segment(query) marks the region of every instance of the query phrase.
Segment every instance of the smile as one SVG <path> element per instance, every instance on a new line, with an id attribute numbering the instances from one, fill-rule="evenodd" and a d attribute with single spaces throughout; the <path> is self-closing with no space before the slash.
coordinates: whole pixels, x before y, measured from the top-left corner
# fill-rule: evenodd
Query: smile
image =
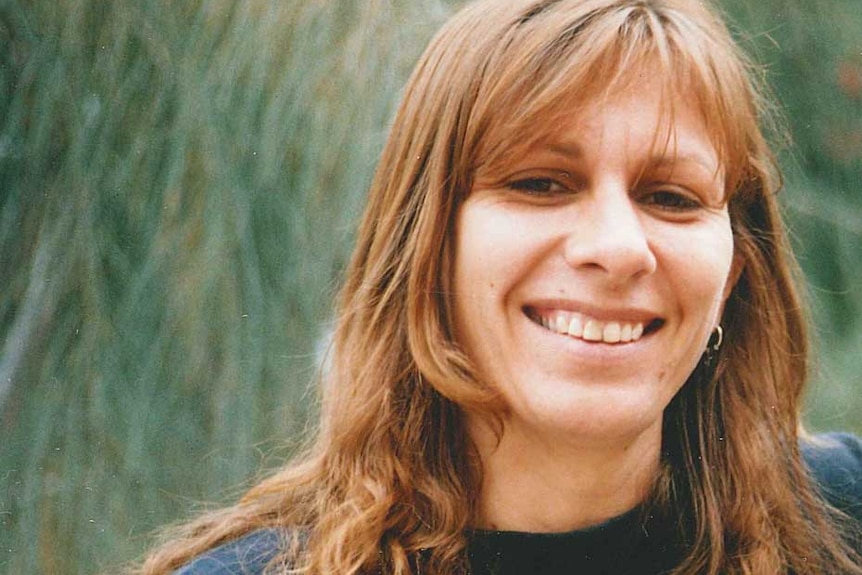
<path id="1" fill-rule="evenodd" d="M 580 313 L 560 310 L 543 310 L 529 309 L 526 314 L 535 323 L 557 334 L 566 335 L 589 342 L 616 343 L 629 343 L 638 341 L 642 336 L 658 329 L 663 322 L 659 318 L 648 322 L 615 320 L 605 321 L 596 319 Z"/>

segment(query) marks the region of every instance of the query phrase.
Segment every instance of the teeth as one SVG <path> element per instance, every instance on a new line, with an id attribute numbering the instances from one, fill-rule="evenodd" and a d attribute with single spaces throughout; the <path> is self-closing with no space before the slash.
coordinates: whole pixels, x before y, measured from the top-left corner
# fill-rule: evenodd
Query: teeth
<path id="1" fill-rule="evenodd" d="M 568 334 L 573 336 L 580 337 L 583 335 L 584 328 L 580 316 L 574 315 L 569 324 L 567 332 Z"/>
<path id="2" fill-rule="evenodd" d="M 624 342 L 628 342 L 632 341 L 632 326 L 629 324 L 623 324 L 621 330 L 620 341 Z"/>
<path id="3" fill-rule="evenodd" d="M 603 336 L 603 331 L 602 327 L 600 323 L 594 320 L 588 320 L 584 327 L 583 339 L 590 341 L 601 341 Z"/>
<path id="4" fill-rule="evenodd" d="M 603 332 L 603 341 L 610 343 L 616 343 L 620 341 L 621 337 L 621 330 L 620 323 L 612 322 L 605 325 Z"/>
<path id="5" fill-rule="evenodd" d="M 617 343 L 621 342 L 626 343 L 636 341 L 643 335 L 644 327 L 643 322 L 631 323 L 615 321 L 604 322 L 571 312 L 556 312 L 549 315 L 538 316 L 533 318 L 544 327 L 556 333 L 565 334 L 588 341 L 594 342 Z"/>
<path id="6" fill-rule="evenodd" d="M 567 333 L 569 322 L 568 318 L 563 314 L 561 313 L 557 315 L 555 322 L 555 331 L 558 333 Z"/>

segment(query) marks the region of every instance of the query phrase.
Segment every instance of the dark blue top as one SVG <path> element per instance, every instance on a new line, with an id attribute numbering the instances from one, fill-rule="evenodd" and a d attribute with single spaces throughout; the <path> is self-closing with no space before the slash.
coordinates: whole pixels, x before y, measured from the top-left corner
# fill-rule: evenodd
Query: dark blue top
<path id="1" fill-rule="evenodd" d="M 264 573 L 264 569 L 271 561 L 280 549 L 287 544 L 285 531 L 276 529 L 262 529 L 253 532 L 239 539 L 222 545 L 202 555 L 176 572 L 175 575 L 259 575 Z"/>
<path id="2" fill-rule="evenodd" d="M 589 574 L 631 573 L 657 574 L 672 568 L 681 556 L 669 529 L 651 528 L 637 509 L 595 527 L 568 533 L 542 534 L 513 532 L 479 531 L 470 534 L 469 553 L 472 572 L 478 575 L 486 573 L 507 574 L 570 573 Z M 849 434 L 827 434 L 802 444 L 802 454 L 825 498 L 833 505 L 855 519 L 862 527 L 862 440 Z M 174 575 L 262 575 L 266 566 L 287 543 L 287 531 L 279 529 L 262 529 L 211 550 L 180 569 Z"/>

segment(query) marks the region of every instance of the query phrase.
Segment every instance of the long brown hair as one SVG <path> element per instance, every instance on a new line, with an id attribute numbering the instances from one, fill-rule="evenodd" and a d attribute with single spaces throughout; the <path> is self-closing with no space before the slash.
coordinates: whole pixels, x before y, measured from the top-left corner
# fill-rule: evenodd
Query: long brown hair
<path id="1" fill-rule="evenodd" d="M 308 534 L 303 546 L 294 545 L 283 559 L 308 574 L 413 573 L 454 574 L 465 570 L 466 529 L 474 522 L 481 471 L 464 427 L 464 410 L 493 414 L 499 405 L 494 391 L 477 378 L 453 336 L 449 291 L 454 217 L 478 167 L 502 163 L 572 109 L 572 102 L 598 99 L 637 79 L 644 62 L 660 65 L 667 90 L 688 94 L 700 109 L 727 176 L 727 196 L 737 255 L 745 265 L 721 318 L 727 338 L 713 373 L 695 372 L 666 411 L 663 441 L 664 474 L 647 503 L 677 518 L 687 553 L 675 574 L 862 573 L 851 550 L 844 546 L 833 512 L 820 501 L 800 459 L 798 411 L 808 365 L 805 323 L 794 281 L 795 270 L 775 198 L 781 182 L 761 127 L 768 117 L 756 69 L 741 54 L 721 20 L 698 0 L 480 0 L 460 12 L 436 35 L 410 79 L 379 164 L 340 299 L 330 364 L 323 378 L 321 426 L 310 448 L 297 460 L 250 490 L 236 506 L 205 516 L 171 534 L 171 541 L 152 553 L 140 571 L 163 574 L 209 548 L 260 527 L 283 526 Z"/>

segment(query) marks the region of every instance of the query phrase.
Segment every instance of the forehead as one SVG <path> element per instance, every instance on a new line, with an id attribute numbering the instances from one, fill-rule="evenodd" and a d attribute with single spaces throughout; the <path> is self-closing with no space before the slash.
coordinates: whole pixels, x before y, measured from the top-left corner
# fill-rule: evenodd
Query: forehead
<path id="1" fill-rule="evenodd" d="M 568 118 L 561 118 L 557 127 L 546 136 L 555 146 L 566 145 L 586 156 L 606 149 L 609 144 L 616 148 L 614 151 L 630 157 L 648 158 L 651 164 L 671 166 L 676 163 L 694 162 L 713 172 L 719 172 L 721 167 L 715 145 L 706 126 L 701 111 L 676 90 L 666 93 L 660 82 L 647 79 L 636 84 L 630 84 L 616 93 L 604 98 L 572 107 Z"/>
<path id="2" fill-rule="evenodd" d="M 457 161 L 464 169 L 462 180 L 466 182 L 479 170 L 505 162 L 546 136 L 564 120 L 582 115 L 628 89 L 637 89 L 647 81 L 655 83 L 660 99 L 662 125 L 656 131 L 656 144 L 669 143 L 667 128 L 674 126 L 680 103 L 703 120 L 704 130 L 717 153 L 720 166 L 724 169 L 728 195 L 745 179 L 750 161 L 750 146 L 758 131 L 757 96 L 747 78 L 745 61 L 722 26 L 705 15 L 696 2 L 661 0 L 653 2 L 580 1 L 543 4 L 541 15 L 507 25 L 477 42 L 477 54 L 484 54 L 468 66 L 474 75 L 465 93 L 469 119 L 464 123 L 468 141 Z"/>
<path id="3" fill-rule="evenodd" d="M 602 139 L 610 139 L 617 143 L 627 142 L 627 153 L 648 154 L 655 164 L 683 159 L 696 161 L 717 174 L 723 167 L 716 135 L 709 127 L 699 98 L 692 96 L 692 91 L 654 62 L 645 62 L 641 66 L 616 76 L 606 85 L 595 83 L 585 86 L 573 86 L 557 100 L 518 122 L 508 121 L 507 106 L 517 106 L 518 102 L 510 102 L 502 106 L 487 136 L 490 144 L 485 148 L 492 152 L 475 162 L 477 170 L 487 173 L 505 168 L 527 151 L 539 148 L 556 149 L 572 157 L 589 155 L 593 150 L 600 148 Z"/>

